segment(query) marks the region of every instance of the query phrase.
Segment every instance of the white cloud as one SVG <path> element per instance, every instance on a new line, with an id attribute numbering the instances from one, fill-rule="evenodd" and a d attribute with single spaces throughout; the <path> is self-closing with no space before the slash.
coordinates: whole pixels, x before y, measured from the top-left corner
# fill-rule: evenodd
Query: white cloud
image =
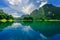
<path id="1" fill-rule="evenodd" d="M 29 14 L 31 13 L 29 12 L 32 12 L 35 7 L 31 2 L 30 6 L 29 4 L 27 8 L 27 5 L 26 7 L 22 7 L 22 9 L 21 9 L 24 13 Z"/>
<path id="2" fill-rule="evenodd" d="M 41 2 L 40 8 L 41 7 L 43 6 L 48 3 L 46 2 Z"/>
<path id="3" fill-rule="evenodd" d="M 29 26 L 24 26 L 24 28 L 22 30 L 26 32 L 28 32 L 33 29 Z"/>
<path id="4" fill-rule="evenodd" d="M 22 0 L 8 0 L 8 2 L 12 5 L 16 5 L 22 2 L 20 1 Z"/>
<path id="5" fill-rule="evenodd" d="M 37 0 L 37 3 L 41 2 Z"/>
<path id="6" fill-rule="evenodd" d="M 34 10 L 39 8 L 39 6 L 41 7 L 45 5 L 47 3 L 46 0 L 8 0 L 7 3 L 8 1 L 10 5 L 8 6 L 11 8 L 20 12 L 20 11 L 24 13 L 25 14 L 29 14 Z M 38 7 L 35 5 L 39 5 Z M 42 2 L 41 3 L 41 4 L 38 3 Z"/>
<path id="7" fill-rule="evenodd" d="M 14 5 L 14 0 L 8 0 L 10 4 Z"/>
<path id="8" fill-rule="evenodd" d="M 6 8 L 0 8 L 1 9 L 3 9 L 3 11 L 10 15 L 11 15 L 16 18 L 19 17 L 21 17 L 21 14 L 14 10 L 8 7 L 4 7 Z"/>
<path id="9" fill-rule="evenodd" d="M 12 16 L 16 18 L 18 17 L 22 17 L 20 16 L 19 15 L 16 11 L 15 13 L 11 13 Z"/>
<path id="10" fill-rule="evenodd" d="M 21 1 L 25 3 L 23 4 L 28 4 L 29 0 L 23 0 Z"/>
<path id="11" fill-rule="evenodd" d="M 46 37 L 42 34 L 40 32 L 40 36 L 44 39 L 47 39 L 47 37 Z"/>
<path id="12" fill-rule="evenodd" d="M 18 4 L 18 0 L 16 1 L 12 0 L 14 1 L 7 1 L 12 5 L 10 5 L 8 6 L 15 10 L 20 11 L 21 11 L 26 14 L 30 14 L 35 8 L 35 5 L 32 3 L 29 4 L 29 0 L 21 0 L 21 3 Z M 12 3 L 10 3 L 10 2 L 11 2 Z M 17 5 L 17 6 L 16 7 L 16 5 Z"/>
<path id="13" fill-rule="evenodd" d="M 11 29 L 14 30 L 18 28 L 19 26 L 22 27 L 22 24 L 20 23 L 14 23 L 10 26 L 7 26 L 9 27 L 2 29 L 5 30 L 9 29 L 10 30 Z M 12 28 L 13 28 L 14 29 L 12 29 Z"/>

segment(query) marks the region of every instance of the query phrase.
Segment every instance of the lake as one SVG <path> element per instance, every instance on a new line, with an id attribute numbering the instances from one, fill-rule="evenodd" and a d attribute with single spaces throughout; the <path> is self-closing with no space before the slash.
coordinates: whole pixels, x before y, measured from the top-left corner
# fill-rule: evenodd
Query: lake
<path id="1" fill-rule="evenodd" d="M 10 22 L 12 23 L 8 22 L 4 23 L 0 22 L 0 40 L 60 40 L 60 22 L 50 22 L 42 21 L 38 21 L 36 22 Z"/>

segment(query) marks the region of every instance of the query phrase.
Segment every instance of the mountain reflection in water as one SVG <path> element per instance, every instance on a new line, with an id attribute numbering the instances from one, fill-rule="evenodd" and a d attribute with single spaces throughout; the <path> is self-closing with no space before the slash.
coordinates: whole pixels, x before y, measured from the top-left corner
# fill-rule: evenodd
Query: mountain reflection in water
<path id="1" fill-rule="evenodd" d="M 60 40 L 60 30 L 59 32 L 60 28 L 60 22 L 21 22 L 19 23 L 16 22 L 12 23 L 0 23 L 0 30 L 3 30 L 1 31 L 0 32 L 0 40 L 58 40 L 56 39 Z"/>

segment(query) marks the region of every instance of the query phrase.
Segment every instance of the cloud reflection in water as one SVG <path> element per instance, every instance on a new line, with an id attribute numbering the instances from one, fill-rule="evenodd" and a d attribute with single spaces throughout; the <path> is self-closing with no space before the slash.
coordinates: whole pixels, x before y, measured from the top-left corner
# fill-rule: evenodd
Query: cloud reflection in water
<path id="1" fill-rule="evenodd" d="M 0 40 L 45 40 L 45 37 L 40 35 L 41 34 L 35 31 L 29 26 L 24 26 L 19 23 L 15 23 L 11 26 L 8 26 L 8 27 L 4 29 L 5 30 L 1 32 L 0 35 Z"/>

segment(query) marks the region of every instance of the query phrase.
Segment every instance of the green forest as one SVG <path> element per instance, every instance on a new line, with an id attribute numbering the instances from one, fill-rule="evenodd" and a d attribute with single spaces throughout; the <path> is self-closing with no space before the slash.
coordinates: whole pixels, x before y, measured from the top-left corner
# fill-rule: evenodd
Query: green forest
<path id="1" fill-rule="evenodd" d="M 55 20 L 57 21 L 58 19 L 60 22 L 60 7 L 57 7 L 51 4 L 47 4 L 42 7 L 33 11 L 30 15 L 24 15 L 19 19 L 22 20 L 52 20 L 50 21 Z"/>
<path id="2" fill-rule="evenodd" d="M 0 22 L 8 22 L 6 21 L 12 22 L 14 19 L 12 15 L 10 15 L 6 14 L 3 10 L 0 9 Z"/>
<path id="3" fill-rule="evenodd" d="M 36 10 L 31 13 L 31 16 L 36 19 L 42 19 L 40 18 L 45 19 L 60 19 L 60 7 L 56 7 L 51 4 L 47 4 L 42 7 L 38 9 L 40 10 Z"/>

